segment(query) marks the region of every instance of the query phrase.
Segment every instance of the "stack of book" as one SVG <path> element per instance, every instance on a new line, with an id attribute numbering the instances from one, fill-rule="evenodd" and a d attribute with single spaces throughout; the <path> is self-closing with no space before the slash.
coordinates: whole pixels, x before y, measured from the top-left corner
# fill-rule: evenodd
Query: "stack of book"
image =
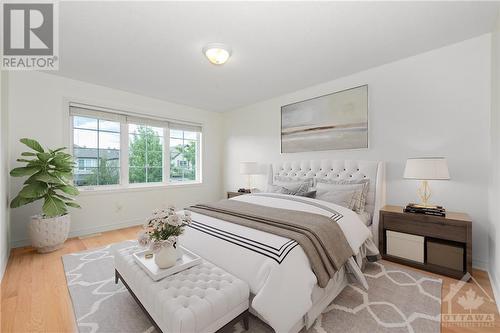
<path id="1" fill-rule="evenodd" d="M 421 214 L 437 216 L 445 217 L 446 215 L 445 209 L 441 206 L 424 206 L 412 203 L 410 203 L 405 207 L 404 212 L 414 213 Z"/>

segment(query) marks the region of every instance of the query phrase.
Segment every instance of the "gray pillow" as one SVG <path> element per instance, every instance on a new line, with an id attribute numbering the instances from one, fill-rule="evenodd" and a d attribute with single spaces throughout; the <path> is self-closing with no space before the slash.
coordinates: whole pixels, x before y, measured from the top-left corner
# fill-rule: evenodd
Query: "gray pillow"
<path id="1" fill-rule="evenodd" d="M 340 184 L 326 183 L 318 182 L 316 189 L 316 198 L 321 200 L 334 203 L 350 209 L 354 210 L 357 204 L 359 204 L 360 198 L 362 194 L 365 184 Z"/>
<path id="2" fill-rule="evenodd" d="M 305 182 L 307 183 L 296 183 L 292 184 L 292 183 L 285 185 L 287 186 L 273 185 L 269 185 L 268 188 L 268 192 L 275 193 L 287 194 L 292 195 L 298 195 L 298 193 L 305 193 L 309 191 L 309 183 Z"/>
<path id="3" fill-rule="evenodd" d="M 309 188 L 314 186 L 314 179 L 312 178 L 296 178 L 281 176 L 275 176 L 273 181 L 273 185 L 277 185 L 287 187 L 291 186 L 293 184 L 301 184 L 306 182 L 309 184 Z"/>
<path id="4" fill-rule="evenodd" d="M 315 198 L 316 196 L 317 191 L 310 191 L 306 192 L 298 193 L 295 195 L 299 196 L 311 198 Z"/>
<path id="5" fill-rule="evenodd" d="M 322 183 L 327 184 L 346 185 L 361 184 L 363 185 L 362 192 L 357 195 L 354 199 L 354 202 L 352 210 L 361 215 L 365 210 L 366 202 L 368 194 L 369 188 L 369 179 L 348 180 L 344 179 L 340 180 L 332 179 L 318 179 L 318 184 Z"/>

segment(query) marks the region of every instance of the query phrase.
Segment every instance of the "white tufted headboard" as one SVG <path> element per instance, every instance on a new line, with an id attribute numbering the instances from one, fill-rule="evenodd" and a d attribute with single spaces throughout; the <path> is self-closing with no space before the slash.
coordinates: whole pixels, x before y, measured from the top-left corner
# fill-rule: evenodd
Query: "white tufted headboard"
<path id="1" fill-rule="evenodd" d="M 307 178 L 320 179 L 354 179 L 369 179 L 370 183 L 366 206 L 366 210 L 372 215 L 372 232 L 375 243 L 378 247 L 378 233 L 379 211 L 385 204 L 385 172 L 384 163 L 379 161 L 338 160 L 304 160 L 302 161 L 291 161 L 272 164 L 268 176 L 268 184 L 272 184 L 276 176 L 283 177 L 289 177 L 293 179 L 303 179 Z"/>

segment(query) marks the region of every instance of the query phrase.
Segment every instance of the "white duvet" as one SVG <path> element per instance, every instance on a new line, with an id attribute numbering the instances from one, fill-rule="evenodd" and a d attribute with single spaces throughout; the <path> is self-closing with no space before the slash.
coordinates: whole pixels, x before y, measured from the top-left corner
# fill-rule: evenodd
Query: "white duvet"
<path id="1" fill-rule="evenodd" d="M 201 256 L 247 282 L 254 297 L 251 306 L 276 332 L 288 332 L 308 311 L 312 305 L 311 295 L 317 280 L 310 267 L 309 260 L 300 246 L 295 241 L 275 235 L 192 212 L 193 223 L 180 238 L 180 243 Z M 275 194 L 271 195 L 264 193 L 240 196 L 231 199 L 259 205 L 314 213 L 332 217 L 336 211 L 340 217 L 337 221 L 354 253 L 358 255 L 361 247 L 371 236 L 371 232 L 354 212 L 346 208 L 330 203 L 314 199 Z"/>

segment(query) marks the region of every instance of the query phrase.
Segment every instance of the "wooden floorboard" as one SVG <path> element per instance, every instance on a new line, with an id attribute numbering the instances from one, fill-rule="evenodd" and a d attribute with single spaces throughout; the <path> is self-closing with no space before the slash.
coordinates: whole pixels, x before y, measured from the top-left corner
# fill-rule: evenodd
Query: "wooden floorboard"
<path id="1" fill-rule="evenodd" d="M 132 227 L 103 233 L 92 237 L 83 239 L 73 238 L 67 241 L 64 248 L 49 254 L 39 254 L 29 247 L 17 248 L 12 250 L 1 287 L 1 301 L 0 316 L 2 333 L 15 332 L 49 332 L 53 333 L 66 332 L 77 332 L 72 306 L 67 287 L 61 256 L 66 254 L 104 246 L 108 244 L 135 238 L 140 227 Z M 477 310 L 470 310 L 470 314 L 484 313 L 494 316 L 493 327 L 464 327 L 442 324 L 442 333 L 500 332 L 500 320 L 495 303 L 488 300 L 488 296 L 472 281 L 464 285 L 454 298 L 451 304 L 453 313 L 462 314 L 468 314 L 469 310 L 464 310 L 459 301 L 460 297 L 467 297 L 467 291 L 472 290 L 475 294 L 474 298 L 482 297 L 483 303 Z M 489 297 L 494 297 L 487 272 L 474 269 L 473 276 Z M 424 272 L 431 276 L 443 279 L 442 298 L 443 300 L 457 280 L 435 274 Z M 448 303 L 442 302 L 442 313 L 448 313 Z M 406 266 L 401 266 L 407 269 L 413 269 Z"/>

